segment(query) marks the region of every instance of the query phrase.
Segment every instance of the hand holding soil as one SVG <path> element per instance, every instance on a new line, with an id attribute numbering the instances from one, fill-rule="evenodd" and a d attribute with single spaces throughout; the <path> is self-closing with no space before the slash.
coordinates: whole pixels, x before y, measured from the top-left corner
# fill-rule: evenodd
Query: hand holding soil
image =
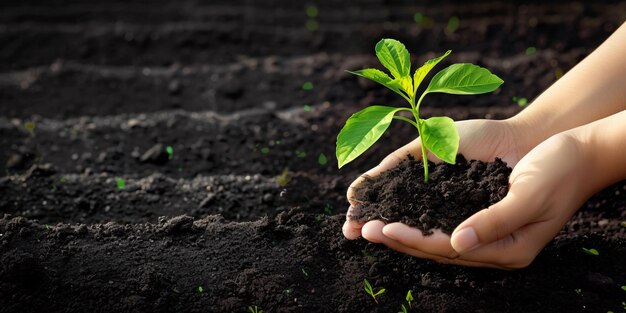
<path id="1" fill-rule="evenodd" d="M 358 203 L 354 191 L 367 177 L 374 177 L 396 166 L 409 155 L 418 156 L 421 148 L 418 139 L 394 152 L 351 184 L 347 196 L 351 205 L 342 231 L 347 239 L 355 239 L 361 236 L 372 242 L 382 243 L 391 248 L 416 257 L 432 259 L 442 263 L 510 269 L 526 267 L 549 241 L 553 239 L 578 208 L 597 191 L 626 177 L 626 165 L 621 160 L 625 159 L 626 117 L 623 101 L 626 97 L 621 87 L 626 83 L 626 63 L 621 56 L 626 50 L 620 43 L 626 38 L 626 26 L 622 25 L 603 45 L 540 96 L 530 107 L 513 118 L 503 121 L 475 120 L 456 122 L 460 139 L 459 153 L 470 159 L 493 161 L 497 156 L 514 168 L 509 180 L 509 191 L 505 198 L 470 217 L 458 226 L 450 236 L 438 230 L 429 236 L 424 236 L 421 230 L 399 223 L 386 224 L 378 219 L 363 223 L 351 219 Z M 569 97 L 575 89 L 578 97 L 573 99 Z M 436 161 L 430 154 L 429 159 Z"/>

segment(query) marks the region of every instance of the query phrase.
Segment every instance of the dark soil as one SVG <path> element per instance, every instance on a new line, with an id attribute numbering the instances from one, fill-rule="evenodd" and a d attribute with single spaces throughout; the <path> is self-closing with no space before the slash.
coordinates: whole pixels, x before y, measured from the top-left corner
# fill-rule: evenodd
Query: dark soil
<path id="1" fill-rule="evenodd" d="M 429 161 L 429 183 L 424 183 L 424 166 L 421 160 L 417 161 L 410 157 L 395 168 L 389 170 L 376 177 L 368 177 L 355 191 L 355 198 L 360 204 L 356 206 L 355 215 L 349 217 L 363 222 L 373 220 L 382 220 L 387 223 L 400 222 L 420 229 L 426 235 L 432 234 L 433 229 L 439 229 L 450 235 L 457 225 L 475 213 L 501 200 L 508 193 L 508 178 L 512 170 L 500 158 L 493 162 L 487 162 L 472 160 L 468 162 L 462 155 L 457 155 L 456 164 L 441 163 L 436 165 Z"/>
<path id="2" fill-rule="evenodd" d="M 336 135 L 349 115 L 371 104 L 399 105 L 401 99 L 377 85 L 345 74 L 345 70 L 379 65 L 372 51 L 381 36 L 405 41 L 417 64 L 450 48 L 454 51 L 442 67 L 454 62 L 471 62 L 487 67 L 506 81 L 496 93 L 478 96 L 429 95 L 421 112 L 424 117 L 447 115 L 457 120 L 475 118 L 505 119 L 522 110 L 511 97 L 525 97 L 530 101 L 589 53 L 626 19 L 625 1 L 480 2 L 465 3 L 370 0 L 320 1 L 163 1 L 8 0 L 0 2 L 0 290 L 0 312 L 246 312 L 248 305 L 257 305 L 266 312 L 397 312 L 408 289 L 415 295 L 412 312 L 624 312 L 626 274 L 626 181 L 609 187 L 590 199 L 528 268 L 512 272 L 446 266 L 400 254 L 362 240 L 346 241 L 340 233 L 347 206 L 345 192 L 352 180 L 414 137 L 414 129 L 396 122 L 374 148 L 338 172 L 333 154 Z M 363 291 L 363 278 L 386 290 L 378 306 Z M 318 6 L 317 30 L 307 30 L 306 5 Z M 459 28 L 451 33 L 446 26 L 452 16 L 459 17 Z M 432 24 L 414 22 L 416 11 L 433 20 Z M 596 248 L 600 256 L 586 255 L 581 248 Z M 313 90 L 302 90 L 303 82 L 313 82 Z M 535 47 L 537 52 L 525 54 L 528 47 Z M 317 162 L 323 153 L 328 162 Z"/>

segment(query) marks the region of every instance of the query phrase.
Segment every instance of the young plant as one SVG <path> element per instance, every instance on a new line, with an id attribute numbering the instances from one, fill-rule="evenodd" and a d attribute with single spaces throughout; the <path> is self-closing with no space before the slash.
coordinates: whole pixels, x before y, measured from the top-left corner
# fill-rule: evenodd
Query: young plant
<path id="1" fill-rule="evenodd" d="M 256 306 L 248 306 L 248 311 L 252 313 L 262 313 L 263 311 L 255 305 Z"/>
<path id="2" fill-rule="evenodd" d="M 408 313 L 408 311 L 406 307 L 405 307 L 403 303 L 401 306 L 401 311 L 397 313 Z"/>
<path id="3" fill-rule="evenodd" d="M 337 137 L 336 153 L 339 168 L 350 162 L 363 153 L 379 139 L 389 126 L 393 119 L 401 120 L 409 123 L 417 129 L 421 143 L 421 149 L 424 166 L 424 181 L 428 182 L 427 150 L 445 162 L 454 164 L 459 147 L 459 135 L 453 120 L 448 117 L 433 117 L 423 120 L 419 115 L 420 106 L 425 96 L 430 93 L 444 93 L 462 95 L 487 93 L 495 90 L 503 83 L 501 79 L 484 68 L 472 64 L 462 63 L 454 64 L 438 72 L 421 95 L 417 93 L 418 88 L 425 77 L 438 63 L 451 53 L 450 49 L 441 56 L 427 61 L 411 75 L 410 54 L 401 42 L 391 39 L 382 39 L 375 47 L 376 55 L 384 67 L 390 71 L 391 77 L 385 72 L 372 68 L 360 70 L 351 73 L 377 82 L 397 93 L 409 103 L 410 107 L 370 106 L 354 114 L 349 118 Z M 395 114 L 402 111 L 411 112 L 412 119 Z"/>
<path id="4" fill-rule="evenodd" d="M 383 288 L 382 288 L 376 292 L 374 292 L 372 287 L 370 283 L 369 283 L 366 278 L 364 281 L 364 288 L 367 294 L 371 296 L 374 300 L 377 305 L 379 303 L 376 297 L 386 292 L 387 291 Z"/>
<path id="5" fill-rule="evenodd" d="M 407 302 L 409 306 L 409 308 L 412 308 L 412 302 L 414 299 L 412 295 L 412 294 L 411 290 L 409 290 L 406 295 L 405 299 Z"/>

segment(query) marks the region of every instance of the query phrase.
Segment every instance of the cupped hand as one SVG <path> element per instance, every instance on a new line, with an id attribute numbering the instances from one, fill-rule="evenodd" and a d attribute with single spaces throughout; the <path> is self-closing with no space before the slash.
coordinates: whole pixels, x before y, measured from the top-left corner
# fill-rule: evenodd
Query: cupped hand
<path id="1" fill-rule="evenodd" d="M 348 218 L 356 203 L 353 198 L 343 232 L 348 239 L 354 239 L 361 235 L 371 242 L 382 243 L 395 250 L 418 257 L 432 259 L 439 262 L 473 266 L 513 269 L 528 266 L 539 252 L 557 233 L 589 195 L 583 192 L 585 157 L 578 142 L 572 136 L 561 134 L 552 137 L 536 147 L 520 160 L 521 153 L 516 148 L 516 131 L 510 131 L 504 122 L 475 120 L 457 122 L 461 140 L 459 152 L 468 158 L 490 161 L 499 156 L 514 168 L 509 180 L 510 188 L 506 197 L 501 201 L 475 214 L 457 227 L 451 237 L 439 231 L 430 236 L 423 236 L 421 230 L 399 223 L 386 224 L 381 221 L 371 221 L 363 225 Z M 407 152 L 418 156 L 419 143 L 414 142 L 395 152 L 377 167 L 369 171 L 366 175 L 375 175 L 397 164 Z M 363 179 L 359 178 L 351 187 L 358 185 Z M 349 200 L 353 192 L 348 191 Z"/>

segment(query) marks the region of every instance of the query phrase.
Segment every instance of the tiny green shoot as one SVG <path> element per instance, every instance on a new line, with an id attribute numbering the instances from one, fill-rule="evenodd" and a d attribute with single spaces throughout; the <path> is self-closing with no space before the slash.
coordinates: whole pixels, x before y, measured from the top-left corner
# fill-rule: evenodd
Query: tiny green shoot
<path id="1" fill-rule="evenodd" d="M 518 106 L 523 107 L 527 105 L 528 103 L 528 102 L 527 98 L 523 97 L 517 97 L 513 96 L 512 99 Z"/>
<path id="2" fill-rule="evenodd" d="M 536 48 L 532 46 L 528 47 L 527 47 L 525 51 L 525 54 L 528 56 L 532 55 L 536 53 Z"/>
<path id="3" fill-rule="evenodd" d="M 309 18 L 315 18 L 317 17 L 319 12 L 317 7 L 314 5 L 308 5 L 306 8 L 306 13 Z"/>
<path id="4" fill-rule="evenodd" d="M 578 288 L 573 290 L 576 292 L 574 293 L 578 293 L 576 294 L 581 295 L 582 291 L 582 289 Z"/>
<path id="5" fill-rule="evenodd" d="M 452 16 L 448 21 L 446 29 L 446 33 L 449 35 L 451 35 L 455 33 L 459 26 L 459 18 L 456 16 Z"/>
<path id="6" fill-rule="evenodd" d="M 376 297 L 382 294 L 385 293 L 386 289 L 382 288 L 376 292 L 375 293 L 370 283 L 369 283 L 366 278 L 364 281 L 364 288 L 365 292 L 373 298 L 376 304 L 380 304 L 379 303 Z"/>
<path id="7" fill-rule="evenodd" d="M 414 22 L 418 24 L 421 24 L 423 22 L 424 18 L 423 14 L 419 13 L 421 12 L 416 12 L 414 15 Z"/>
<path id="8" fill-rule="evenodd" d="M 306 278 L 310 277 L 309 276 L 308 272 L 303 268 L 301 268 L 301 271 L 305 277 Z"/>
<path id="9" fill-rule="evenodd" d="M 405 308 L 404 304 L 401 304 L 401 311 L 397 313 L 408 313 L 408 311 L 406 307 Z"/>
<path id="10" fill-rule="evenodd" d="M 310 112 L 311 110 L 311 106 L 309 105 L 305 105 L 304 104 L 303 109 L 305 112 Z"/>
<path id="11" fill-rule="evenodd" d="M 171 146 L 167 146 L 165 149 L 168 155 L 168 160 L 172 160 L 174 151 L 173 152 L 173 147 Z"/>
<path id="12" fill-rule="evenodd" d="M 44 227 L 46 230 L 50 230 L 50 226 L 47 224 L 45 224 Z"/>
<path id="13" fill-rule="evenodd" d="M 305 24 L 306 29 L 311 32 L 315 32 L 319 27 L 319 23 L 314 19 L 309 19 Z"/>
<path id="14" fill-rule="evenodd" d="M 624 286 L 621 286 L 621 289 L 625 291 L 626 291 L 626 285 L 622 285 Z"/>
<path id="15" fill-rule="evenodd" d="M 306 81 L 308 82 L 303 83 L 302 88 L 304 90 L 312 90 L 313 88 L 313 84 L 314 83 Z"/>
<path id="16" fill-rule="evenodd" d="M 288 168 L 284 168 L 281 174 L 282 175 L 276 176 L 276 180 L 278 184 L 282 187 L 284 187 L 290 181 L 291 177 L 290 173 Z"/>
<path id="17" fill-rule="evenodd" d="M 307 156 L 305 155 L 307 155 L 305 151 L 300 150 L 296 150 L 295 152 L 297 157 L 299 158 L 303 158 Z"/>
<path id="18" fill-rule="evenodd" d="M 255 305 L 253 306 L 248 306 L 248 311 L 251 313 L 263 313 L 263 311 Z"/>
<path id="19" fill-rule="evenodd" d="M 591 249 L 583 248 L 581 249 L 586 253 L 590 255 L 597 256 L 599 255 L 599 253 L 596 249 L 592 248 Z"/>
<path id="20" fill-rule="evenodd" d="M 197 288 L 197 292 L 199 293 L 203 293 L 204 290 L 202 286 L 198 286 Z"/>
<path id="21" fill-rule="evenodd" d="M 260 150 L 261 153 L 264 154 L 268 154 L 270 151 L 271 150 L 267 147 L 262 147 Z"/>
<path id="22" fill-rule="evenodd" d="M 31 136 L 33 136 L 35 135 L 35 131 L 36 125 L 34 122 L 30 121 L 26 121 L 24 124 L 24 128 L 28 131 Z"/>
<path id="23" fill-rule="evenodd" d="M 409 306 L 409 308 L 412 308 L 412 302 L 414 299 L 412 295 L 412 294 L 411 290 L 409 290 L 406 295 L 405 299 L 407 302 Z"/>
<path id="24" fill-rule="evenodd" d="M 327 203 L 324 207 L 324 211 L 327 215 L 331 215 L 332 213 L 333 207 L 332 205 Z"/>
<path id="25" fill-rule="evenodd" d="M 117 188 L 120 189 L 120 190 L 125 188 L 125 181 L 121 178 L 118 177 L 116 181 Z"/>
<path id="26" fill-rule="evenodd" d="M 328 161 L 326 155 L 324 153 L 320 153 L 318 157 L 318 164 L 323 166 L 327 164 Z"/>
<path id="27" fill-rule="evenodd" d="M 409 103 L 409 107 L 370 106 L 354 114 L 349 118 L 337 137 L 336 154 L 339 168 L 352 161 L 372 146 L 383 134 L 394 119 L 401 120 L 410 124 L 416 128 L 421 142 L 421 149 L 424 168 L 424 181 L 428 183 L 428 172 L 427 151 L 431 152 L 445 163 L 455 164 L 459 145 L 459 135 L 453 120 L 448 117 L 432 117 L 428 119 L 420 119 L 419 112 L 424 97 L 430 93 L 444 93 L 460 95 L 480 94 L 494 91 L 503 83 L 501 79 L 484 68 L 472 64 L 464 63 L 453 64 L 434 75 L 426 89 L 420 94 L 416 93 L 421 83 L 430 71 L 441 61 L 450 54 L 450 50 L 438 57 L 427 61 L 411 75 L 410 53 L 401 42 L 391 39 L 383 39 L 375 46 L 375 52 L 382 65 L 390 72 L 391 76 L 380 70 L 371 68 L 355 71 L 350 73 L 372 80 L 383 85 L 398 94 Z M 408 112 L 412 118 L 399 115 L 395 115 L 399 112 Z"/>

